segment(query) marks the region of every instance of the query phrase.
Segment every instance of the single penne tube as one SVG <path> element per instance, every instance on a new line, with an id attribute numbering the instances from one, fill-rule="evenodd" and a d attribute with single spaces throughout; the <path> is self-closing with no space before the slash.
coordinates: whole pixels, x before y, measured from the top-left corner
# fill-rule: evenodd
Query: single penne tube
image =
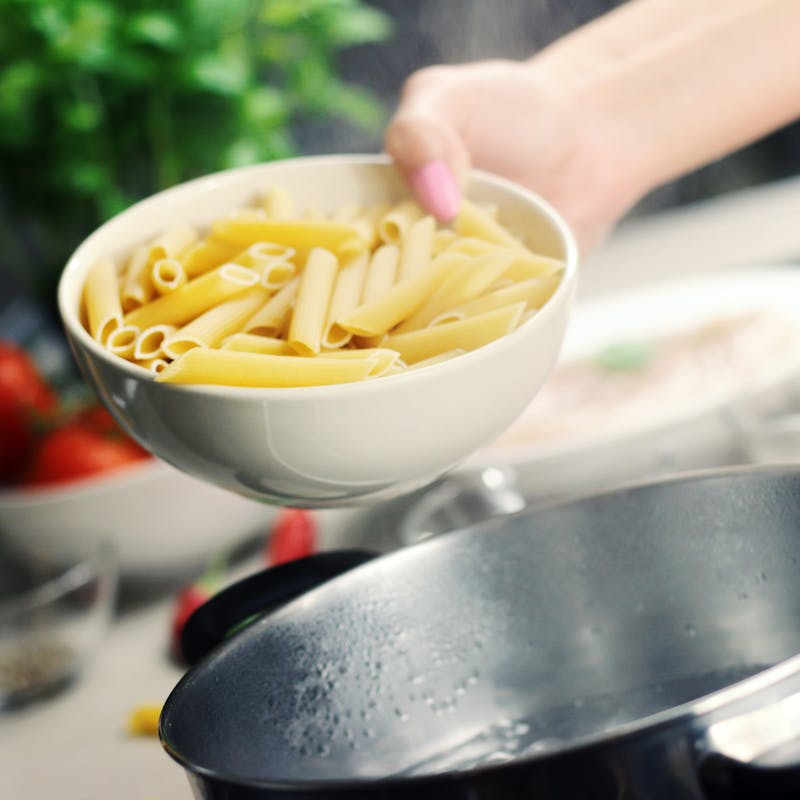
<path id="1" fill-rule="evenodd" d="M 277 355 L 292 355 L 296 353 L 286 340 L 280 338 L 240 332 L 233 334 L 225 339 L 220 346 L 223 349 L 235 350 L 241 352 L 248 352 Z"/>
<path id="2" fill-rule="evenodd" d="M 295 351 L 303 355 L 309 355 L 319 353 L 328 310 L 331 300 L 339 266 L 338 260 L 332 252 L 320 247 L 314 247 L 311 251 L 300 278 L 297 295 L 288 330 L 287 339 Z"/>
<path id="3" fill-rule="evenodd" d="M 181 224 L 165 231 L 149 244 L 148 261 L 150 265 L 161 259 L 177 257 L 193 245 L 198 239 L 197 231 L 191 224 Z"/>
<path id="4" fill-rule="evenodd" d="M 373 337 L 384 334 L 417 311 L 424 303 L 458 261 L 445 254 L 429 263 L 427 268 L 407 279 L 396 284 L 383 294 L 361 305 L 351 313 L 338 320 L 338 324 L 345 329 L 357 335 Z"/>
<path id="5" fill-rule="evenodd" d="M 234 259 L 242 251 L 239 246 L 231 243 L 217 240 L 212 238 L 198 242 L 181 254 L 179 258 L 187 275 L 190 279 L 206 272 Z"/>
<path id="6" fill-rule="evenodd" d="M 287 260 L 292 258 L 296 252 L 294 248 L 284 245 L 272 242 L 257 242 L 249 247 L 232 260 L 236 263 L 252 268 L 262 263 L 268 262 L 275 259 Z"/>
<path id="7" fill-rule="evenodd" d="M 177 331 L 177 327 L 173 325 L 155 325 L 141 331 L 136 340 L 133 357 L 138 361 L 144 361 L 163 356 L 162 346 L 165 339 L 172 335 Z"/>
<path id="8" fill-rule="evenodd" d="M 154 374 L 158 374 L 168 366 L 170 362 L 162 357 L 157 357 L 149 359 L 142 360 L 135 362 L 140 366 L 146 369 Z"/>
<path id="9" fill-rule="evenodd" d="M 110 259 L 103 259 L 92 266 L 88 274 L 84 288 L 84 298 L 90 335 L 101 344 L 105 344 L 111 332 L 118 328 L 122 325 L 123 312 L 120 297 L 120 282 L 116 264 Z"/>
<path id="10" fill-rule="evenodd" d="M 474 237 L 498 244 L 516 250 L 527 251 L 526 246 L 488 213 L 470 201 L 462 198 L 457 215 L 453 223 L 454 230 L 459 234 L 466 237 Z"/>
<path id="11" fill-rule="evenodd" d="M 432 253 L 434 256 L 440 254 L 449 247 L 452 246 L 458 237 L 455 232 L 448 228 L 443 228 L 435 231 L 432 243 Z"/>
<path id="12" fill-rule="evenodd" d="M 446 351 L 416 362 L 410 365 L 406 365 L 406 370 L 413 370 L 442 363 L 452 359 L 467 352 L 464 348 L 457 348 L 452 350 Z"/>
<path id="13" fill-rule="evenodd" d="M 521 302 L 459 321 L 439 325 L 409 332 L 389 335 L 384 342 L 385 347 L 398 351 L 402 359 L 409 365 L 455 349 L 474 350 L 509 333 L 517 327 L 525 308 L 525 304 Z"/>
<path id="14" fill-rule="evenodd" d="M 560 283 L 560 276 L 554 275 L 546 275 L 536 278 L 532 278 L 521 282 L 499 287 L 461 305 L 452 308 L 438 315 L 428 324 L 436 325 L 481 314 L 494 309 L 520 302 L 524 302 L 529 309 L 539 309 L 547 302 Z"/>
<path id="15" fill-rule="evenodd" d="M 324 356 L 272 355 L 223 349 L 193 348 L 156 375 L 156 381 L 183 384 L 210 384 L 245 387 L 282 388 L 344 383 L 362 380 L 369 375 L 375 364 L 369 356 L 358 359 L 330 358 Z"/>
<path id="16" fill-rule="evenodd" d="M 504 276 L 515 281 L 521 281 L 545 275 L 558 275 L 564 271 L 564 261 L 532 252 L 524 253 L 514 258 Z"/>
<path id="17" fill-rule="evenodd" d="M 278 336 L 285 328 L 291 313 L 292 308 L 295 301 L 299 284 L 299 276 L 292 279 L 267 301 L 263 307 L 247 320 L 243 327 L 243 332 L 269 336 Z"/>
<path id="18" fill-rule="evenodd" d="M 384 243 L 399 244 L 409 227 L 417 220 L 423 216 L 423 212 L 417 203 L 411 200 L 404 200 L 391 207 L 379 220 L 377 226 L 378 235 Z"/>
<path id="19" fill-rule="evenodd" d="M 383 295 L 396 283 L 397 271 L 399 260 L 399 246 L 392 244 L 383 244 L 375 250 L 370 259 L 365 276 L 361 299 L 365 304 Z"/>
<path id="20" fill-rule="evenodd" d="M 261 198 L 261 207 L 268 217 L 279 219 L 293 219 L 296 215 L 296 211 L 294 199 L 290 193 L 285 188 L 276 185 L 270 187 Z"/>
<path id="21" fill-rule="evenodd" d="M 211 231 L 214 238 L 237 244 L 244 248 L 259 242 L 267 241 L 295 248 L 297 250 L 319 247 L 336 252 L 340 246 L 358 237 L 358 231 L 353 225 L 329 220 L 275 220 L 267 218 L 242 217 L 221 220 L 213 224 Z"/>
<path id="22" fill-rule="evenodd" d="M 426 215 L 412 223 L 407 230 L 401 240 L 400 253 L 397 275 L 399 280 L 403 280 L 424 269 L 431 259 L 433 240 L 437 224 L 432 216 Z"/>
<path id="23" fill-rule="evenodd" d="M 162 296 L 126 314 L 123 320 L 124 324 L 134 325 L 143 330 L 153 325 L 166 324 L 181 326 L 213 307 L 259 283 L 259 276 L 254 271 L 239 265 L 228 263 L 195 278 L 173 292 Z"/>
<path id="24" fill-rule="evenodd" d="M 138 328 L 132 325 L 123 325 L 114 329 L 107 338 L 105 346 L 111 352 L 123 358 L 132 359 L 134 354 L 136 341 L 140 332 Z"/>
<path id="25" fill-rule="evenodd" d="M 332 348 L 341 347 L 350 341 L 352 334 L 339 326 L 335 320 L 355 309 L 359 304 L 369 259 L 367 253 L 363 252 L 343 261 L 336 277 L 321 341 L 322 348 Z"/>
<path id="26" fill-rule="evenodd" d="M 319 357 L 334 358 L 363 358 L 369 356 L 374 360 L 374 365 L 369 374 L 370 377 L 376 377 L 384 374 L 392 368 L 400 359 L 399 352 L 386 348 L 376 347 L 375 348 L 340 349 L 322 352 Z"/>
<path id="27" fill-rule="evenodd" d="M 256 269 L 261 274 L 261 284 L 266 288 L 273 291 L 282 287 L 288 283 L 295 275 L 297 271 L 297 266 L 293 262 L 277 259 L 274 260 Z"/>
<path id="28" fill-rule="evenodd" d="M 149 250 L 148 246 L 143 245 L 136 248 L 133 252 L 124 271 L 121 289 L 121 302 L 123 313 L 127 313 L 132 310 L 149 302 L 155 293 L 150 277 L 150 266 L 148 258 Z"/>
<path id="29" fill-rule="evenodd" d="M 227 337 L 239 331 L 248 318 L 265 303 L 269 295 L 268 291 L 259 285 L 206 311 L 165 339 L 162 346 L 163 352 L 170 358 L 175 359 L 194 347 L 216 347 Z"/>
<path id="30" fill-rule="evenodd" d="M 278 289 L 289 281 L 297 271 L 297 265 L 291 260 L 296 254 L 294 248 L 267 242 L 259 242 L 250 247 L 235 258 L 234 262 L 252 269 L 259 274 L 263 286 L 268 289 Z"/>
<path id="31" fill-rule="evenodd" d="M 151 280 L 156 292 L 160 295 L 167 294 L 174 291 L 187 282 L 187 276 L 184 268 L 180 261 L 174 258 L 163 258 L 158 260 L 152 265 L 151 272 Z"/>
<path id="32" fill-rule="evenodd" d="M 466 261 L 447 276 L 423 305 L 397 328 L 398 333 L 427 326 L 433 319 L 446 310 L 459 305 L 481 294 L 505 272 L 512 260 L 511 256 L 503 254 L 478 257 Z"/>

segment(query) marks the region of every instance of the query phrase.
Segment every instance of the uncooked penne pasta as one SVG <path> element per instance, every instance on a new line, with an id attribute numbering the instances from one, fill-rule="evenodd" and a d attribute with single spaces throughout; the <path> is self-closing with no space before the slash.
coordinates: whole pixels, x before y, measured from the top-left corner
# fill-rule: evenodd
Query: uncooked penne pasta
<path id="1" fill-rule="evenodd" d="M 156 376 L 157 381 L 185 384 L 212 384 L 233 386 L 282 388 L 334 384 L 362 380 L 369 375 L 374 366 L 374 358 L 367 356 L 357 359 L 276 355 L 262 354 L 219 349 L 194 348 L 173 362 Z"/>
<path id="2" fill-rule="evenodd" d="M 466 318 L 498 308 L 520 302 L 524 302 L 527 309 L 536 310 L 542 307 L 551 296 L 559 284 L 561 278 L 557 275 L 547 275 L 497 288 L 463 304 L 455 306 L 439 314 L 429 324 L 434 325 Z"/>
<path id="3" fill-rule="evenodd" d="M 132 358 L 135 350 L 135 346 L 139 333 L 139 329 L 132 325 L 127 325 L 123 325 L 114 329 L 109 335 L 106 341 L 106 346 L 110 352 L 123 358 L 128 359 Z"/>
<path id="4" fill-rule="evenodd" d="M 391 207 L 378 221 L 377 230 L 381 240 L 386 243 L 397 244 L 401 241 L 409 227 L 424 214 L 417 203 L 411 200 L 405 200 Z"/>
<path id="5" fill-rule="evenodd" d="M 143 245 L 136 248 L 130 258 L 123 274 L 121 293 L 121 303 L 123 312 L 126 313 L 150 301 L 155 292 L 150 279 L 149 248 Z"/>
<path id="6" fill-rule="evenodd" d="M 445 254 L 434 260 L 423 270 L 411 277 L 396 284 L 384 294 L 365 303 L 349 314 L 338 320 L 338 324 L 345 329 L 361 336 L 374 336 L 386 333 L 421 307 L 434 290 L 458 261 L 460 257 L 453 259 Z"/>
<path id="7" fill-rule="evenodd" d="M 240 331 L 247 319 L 266 302 L 269 295 L 267 290 L 259 285 L 206 311 L 165 339 L 162 348 L 164 353 L 170 358 L 174 359 L 195 347 L 215 347 L 232 334 Z"/>
<path id="8" fill-rule="evenodd" d="M 475 237 L 518 250 L 526 251 L 524 244 L 515 237 L 492 216 L 467 199 L 462 199 L 459 207 L 459 211 L 453 224 L 455 231 L 462 236 Z"/>
<path id="9" fill-rule="evenodd" d="M 110 259 L 88 271 L 80 308 L 82 324 L 108 351 L 151 373 L 153 380 L 176 383 L 282 388 L 374 380 L 441 363 L 506 335 L 538 312 L 557 289 L 564 273 L 564 262 L 538 253 L 502 225 L 502 216 L 465 200 L 452 227 L 442 227 L 412 199 L 379 204 L 302 209 L 284 187 L 274 184 L 247 206 L 236 207 L 203 230 L 187 224 L 174 226 L 123 255 L 125 268 L 118 272 Z"/>
<path id="10" fill-rule="evenodd" d="M 162 347 L 164 340 L 173 334 L 177 331 L 177 327 L 173 325 L 155 325 L 141 331 L 136 340 L 133 357 L 138 361 L 147 361 L 159 357 L 163 357 L 163 352 Z"/>
<path id="11" fill-rule="evenodd" d="M 221 345 L 221 349 L 228 349 L 243 352 L 248 352 L 277 355 L 295 355 L 296 353 L 286 340 L 279 338 L 239 332 L 227 337 Z"/>
<path id="12" fill-rule="evenodd" d="M 231 260 L 242 251 L 238 245 L 211 238 L 197 243 L 184 252 L 179 258 L 187 275 L 190 279 L 218 267 Z"/>
<path id="13" fill-rule="evenodd" d="M 160 295 L 166 294 L 175 290 L 187 282 L 187 276 L 182 264 L 176 258 L 163 258 L 158 260 L 152 265 L 151 272 L 151 280 L 156 292 Z"/>
<path id="14" fill-rule="evenodd" d="M 258 311 L 243 325 L 243 332 L 271 336 L 279 336 L 286 327 L 295 301 L 300 279 L 296 277 L 291 280 L 266 302 L 263 308 Z"/>
<path id="15" fill-rule="evenodd" d="M 500 277 L 507 269 L 512 260 L 511 256 L 503 254 L 486 256 L 470 259 L 452 270 L 423 305 L 397 328 L 397 333 L 424 327 L 447 309 L 460 305 L 482 293 Z"/>
<path id="16" fill-rule="evenodd" d="M 266 241 L 295 248 L 297 250 L 321 247 L 335 252 L 340 246 L 358 236 L 358 231 L 353 225 L 327 220 L 275 220 L 267 218 L 243 217 L 219 220 L 212 225 L 211 232 L 215 238 L 237 244 L 244 248 L 260 242 Z"/>
<path id="17" fill-rule="evenodd" d="M 400 356 L 408 365 L 455 349 L 474 350 L 509 333 L 516 328 L 525 309 L 525 304 L 521 302 L 459 321 L 448 323 L 400 334 L 389 335 L 384 342 L 385 347 L 399 352 Z"/>
<path id="18" fill-rule="evenodd" d="M 296 211 L 294 199 L 289 192 L 282 187 L 278 186 L 272 186 L 267 191 L 262 198 L 261 205 L 268 217 L 279 219 L 293 219 L 296 215 Z"/>
<path id="19" fill-rule="evenodd" d="M 308 355 L 319 353 L 329 307 L 339 267 L 339 262 L 333 253 L 323 248 L 313 248 L 300 278 L 295 306 L 293 310 L 287 337 L 290 344 L 299 354 Z"/>
<path id="20" fill-rule="evenodd" d="M 425 268 L 431 258 L 433 240 L 436 224 L 432 216 L 426 215 L 411 224 L 401 239 L 401 245 L 397 276 L 397 280 L 403 280 Z"/>
<path id="21" fill-rule="evenodd" d="M 158 237 L 150 244 L 148 254 L 148 261 L 150 265 L 161 259 L 178 257 L 198 240 L 197 230 L 191 225 L 183 224 L 167 230 Z"/>
<path id="22" fill-rule="evenodd" d="M 378 247 L 371 256 L 366 272 L 362 294 L 362 302 L 367 303 L 383 295 L 396 283 L 397 271 L 399 260 L 399 246 L 392 244 L 385 244 Z"/>
<path id="23" fill-rule="evenodd" d="M 363 252 L 343 262 L 336 277 L 321 342 L 322 347 L 327 348 L 341 347 L 349 342 L 353 334 L 339 326 L 335 320 L 355 309 L 359 304 L 361 298 L 364 281 L 368 264 L 368 253 Z"/>
<path id="24" fill-rule="evenodd" d="M 89 271 L 84 289 L 84 298 L 90 335 L 99 343 L 105 344 L 110 334 L 122 325 L 123 314 L 120 293 L 120 283 L 116 264 L 110 259 L 104 259 L 95 264 Z"/>
<path id="25" fill-rule="evenodd" d="M 123 318 L 124 324 L 136 326 L 141 329 L 160 324 L 183 325 L 221 302 L 259 283 L 259 277 L 253 270 L 234 264 L 226 264 L 188 282 L 174 292 L 164 295 L 129 313 Z"/>

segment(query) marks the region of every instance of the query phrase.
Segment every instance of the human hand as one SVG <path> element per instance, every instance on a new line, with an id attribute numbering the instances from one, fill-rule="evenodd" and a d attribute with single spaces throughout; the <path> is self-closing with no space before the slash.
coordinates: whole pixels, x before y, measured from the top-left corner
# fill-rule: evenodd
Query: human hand
<path id="1" fill-rule="evenodd" d="M 635 192 L 625 184 L 602 137 L 598 121 L 590 118 L 594 107 L 581 96 L 579 84 L 563 79 L 534 62 L 487 61 L 461 66 L 430 67 L 413 74 L 405 84 L 400 104 L 386 131 L 385 146 L 423 206 L 441 220 L 453 219 L 457 210 L 460 188 L 469 167 L 484 169 L 524 185 L 544 197 L 559 210 L 573 230 L 583 251 L 596 245 L 635 199 Z"/>

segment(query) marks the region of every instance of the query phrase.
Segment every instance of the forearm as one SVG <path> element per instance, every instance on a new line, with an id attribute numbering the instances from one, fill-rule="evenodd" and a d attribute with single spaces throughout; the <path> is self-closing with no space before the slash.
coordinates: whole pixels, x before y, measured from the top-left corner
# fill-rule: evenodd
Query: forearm
<path id="1" fill-rule="evenodd" d="M 556 42 L 533 59 L 536 69 L 569 88 L 584 110 L 579 117 L 586 122 L 593 156 L 609 160 L 609 167 L 617 172 L 626 201 L 633 202 L 651 189 L 735 150 L 800 116 L 800 0 L 635 0 Z"/>

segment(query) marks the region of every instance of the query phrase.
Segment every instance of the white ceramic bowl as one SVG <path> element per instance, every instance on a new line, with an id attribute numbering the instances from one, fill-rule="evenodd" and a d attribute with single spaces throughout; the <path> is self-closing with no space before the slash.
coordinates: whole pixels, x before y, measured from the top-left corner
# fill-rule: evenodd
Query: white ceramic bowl
<path id="1" fill-rule="evenodd" d="M 564 335 L 577 275 L 577 251 L 569 231 L 555 212 L 533 193 L 506 181 L 477 171 L 469 177 L 468 195 L 478 202 L 496 205 L 504 223 L 527 238 L 538 250 L 566 260 L 564 280 L 544 308 L 516 331 L 484 347 L 438 365 L 367 382 L 306 388 L 264 389 L 174 385 L 156 382 L 145 370 L 105 353 L 81 326 L 78 315 L 80 293 L 88 270 L 98 259 L 123 253 L 172 224 L 187 222 L 202 226 L 246 203 L 272 182 L 282 185 L 303 205 L 329 212 L 353 203 L 363 205 L 399 199 L 408 194 L 388 159 L 380 156 L 323 156 L 273 162 L 212 175 L 176 187 L 140 202 L 103 225 L 80 246 L 64 269 L 59 288 L 59 308 L 78 363 L 104 403 L 133 437 L 166 461 L 191 474 L 246 495 L 288 505 L 316 507 L 349 504 L 395 495 L 429 482 L 496 437 L 526 407 L 555 362 Z"/>
<path id="2" fill-rule="evenodd" d="M 201 569 L 212 555 L 227 547 L 233 547 L 260 533 L 266 534 L 275 512 L 272 508 L 190 477 L 161 462 L 148 460 L 102 475 L 55 486 L 0 490 L 0 534 L 9 546 L 23 555 L 58 557 L 65 561 L 91 550 L 101 543 L 109 541 L 115 552 L 123 576 L 152 578 Z"/>

